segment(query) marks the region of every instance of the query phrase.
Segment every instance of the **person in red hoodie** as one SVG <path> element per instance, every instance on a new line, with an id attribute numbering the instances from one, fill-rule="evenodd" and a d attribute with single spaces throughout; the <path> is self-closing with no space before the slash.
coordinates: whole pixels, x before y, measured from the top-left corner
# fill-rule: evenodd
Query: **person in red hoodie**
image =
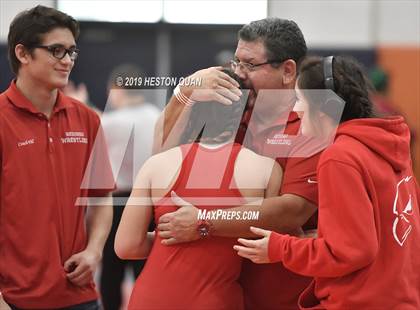
<path id="1" fill-rule="evenodd" d="M 338 100 L 324 100 L 307 95 L 314 89 L 331 89 L 344 100 L 345 104 L 333 144 L 324 151 L 318 163 L 317 172 L 319 192 L 318 238 L 300 238 L 251 227 L 252 232 L 264 237 L 257 240 L 238 239 L 241 244 L 234 246 L 239 255 L 250 259 L 256 263 L 282 262 L 285 267 L 298 274 L 314 277 L 314 282 L 300 295 L 299 304 L 300 309 L 420 309 L 420 261 L 417 256 L 420 252 L 420 232 L 419 187 L 413 173 L 409 149 L 410 139 L 409 128 L 402 117 L 375 118 L 370 100 L 368 83 L 361 68 L 354 60 L 344 57 L 329 57 L 324 59 L 308 58 L 302 62 L 296 88 L 298 102 L 304 107 L 303 134 L 320 134 L 334 127 L 334 106 Z"/>

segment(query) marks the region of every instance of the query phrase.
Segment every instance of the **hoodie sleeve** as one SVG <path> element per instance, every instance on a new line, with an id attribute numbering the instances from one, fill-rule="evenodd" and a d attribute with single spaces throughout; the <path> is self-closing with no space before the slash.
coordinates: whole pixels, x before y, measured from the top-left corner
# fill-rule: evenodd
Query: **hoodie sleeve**
<path id="1" fill-rule="evenodd" d="M 373 261 L 378 251 L 378 240 L 375 225 L 373 207 L 361 174 L 353 166 L 334 160 L 329 160 L 320 167 L 318 173 L 320 203 L 319 204 L 319 238 L 300 238 L 272 233 L 269 242 L 269 255 L 270 261 L 275 262 L 282 261 L 285 267 L 296 273 L 313 277 L 338 277 L 351 273 L 368 265 Z"/>

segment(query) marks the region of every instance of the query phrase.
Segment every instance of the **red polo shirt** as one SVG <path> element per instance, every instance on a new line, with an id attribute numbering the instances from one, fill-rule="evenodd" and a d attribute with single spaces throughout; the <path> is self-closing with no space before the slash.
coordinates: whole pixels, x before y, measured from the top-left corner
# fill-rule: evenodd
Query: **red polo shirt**
<path id="1" fill-rule="evenodd" d="M 58 92 L 57 101 L 49 119 L 37 110 L 33 105 L 17 88 L 13 81 L 9 88 L 0 95 L 0 160 L 1 168 L 0 191 L 0 289 L 6 301 L 20 308 L 57 308 L 86 302 L 97 298 L 93 282 L 83 288 L 73 285 L 67 280 L 63 265 L 70 256 L 85 249 L 87 241 L 84 217 L 86 206 L 75 206 L 76 197 L 89 195 L 88 190 L 81 190 L 80 186 L 100 124 L 99 117 L 83 104 Z M 100 163 L 105 171 L 111 171 L 105 159 Z M 110 189 L 95 191 L 95 195 L 105 195 Z M 106 155 L 99 158 L 106 159 Z"/>
<path id="2" fill-rule="evenodd" d="M 287 113 L 279 117 L 272 126 L 263 130 L 256 132 L 251 119 L 245 138 L 244 145 L 259 154 L 273 158 L 280 164 L 284 172 L 280 195 L 288 193 L 300 196 L 317 205 L 318 201 L 318 191 L 316 181 L 316 167 L 321 153 L 308 157 L 287 157 L 306 146 L 298 136 L 301 121 L 295 112 Z M 244 291 L 246 309 L 271 309 L 275 310 L 284 309 L 298 309 L 297 303 L 299 295 L 311 283 L 311 278 L 300 276 L 285 269 L 281 263 L 271 264 L 255 264 L 248 260 L 244 260 L 240 281 Z M 304 227 L 309 228 L 316 227 L 316 216 L 313 216 Z"/>

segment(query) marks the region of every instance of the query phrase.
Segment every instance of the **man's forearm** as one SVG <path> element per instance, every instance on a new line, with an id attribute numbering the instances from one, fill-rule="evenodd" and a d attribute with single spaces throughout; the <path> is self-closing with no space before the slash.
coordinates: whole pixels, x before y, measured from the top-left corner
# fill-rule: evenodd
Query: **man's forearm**
<path id="1" fill-rule="evenodd" d="M 229 211 L 233 211 L 242 213 L 246 212 L 259 211 L 258 219 L 246 220 L 232 220 L 220 219 L 210 220 L 212 227 L 212 235 L 224 237 L 256 237 L 250 231 L 249 227 L 253 226 L 282 233 L 294 234 L 310 217 L 316 210 L 315 206 L 307 202 L 305 203 L 303 199 L 297 200 L 296 196 L 286 194 L 281 196 L 268 198 L 258 202 L 249 204 L 242 206 L 224 210 Z"/>
<path id="2" fill-rule="evenodd" d="M 112 207 L 112 198 L 110 194 L 108 197 L 103 197 L 104 201 L 103 205 L 89 206 L 87 212 L 87 224 L 88 242 L 86 250 L 90 250 L 100 254 L 101 255 L 112 225 L 113 210 Z"/>

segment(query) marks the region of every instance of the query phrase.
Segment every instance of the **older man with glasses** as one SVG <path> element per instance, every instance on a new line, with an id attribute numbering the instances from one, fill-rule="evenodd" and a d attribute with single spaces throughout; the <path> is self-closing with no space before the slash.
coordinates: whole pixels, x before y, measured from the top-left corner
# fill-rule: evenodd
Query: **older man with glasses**
<path id="1" fill-rule="evenodd" d="M 95 141 L 97 146 L 105 145 L 101 138 L 100 121 L 95 112 L 76 100 L 66 96 L 59 90 L 66 86 L 78 52 L 75 41 L 79 33 L 78 23 L 71 17 L 52 8 L 37 6 L 16 16 L 11 24 L 8 39 L 9 60 L 16 78 L 5 92 L 0 95 L 0 161 L 1 167 L 0 190 L 0 290 L 4 299 L 0 298 L 0 309 L 70 309 L 74 310 L 99 309 L 93 278 L 102 255 L 102 251 L 111 226 L 112 216 L 112 206 L 96 206 L 76 205 L 76 199 L 92 195 L 106 199 L 113 186 L 112 174 L 106 153 L 97 148 L 94 157 L 95 165 L 87 166 Z M 109 181 L 109 188 L 93 190 L 81 189 L 81 184 L 85 174 L 89 173 L 89 178 L 95 178 L 95 167 L 101 170 L 100 178 Z"/>
<path id="2" fill-rule="evenodd" d="M 239 39 L 234 59 L 230 64 L 232 69 L 240 78 L 249 91 L 248 104 L 236 139 L 259 154 L 276 158 L 284 170 L 284 177 L 282 187 L 278 197 L 266 199 L 258 206 L 241 206 L 231 209 L 237 211 L 260 211 L 259 220 L 237 221 L 215 220 L 197 221 L 198 210 L 194 207 L 182 208 L 162 216 L 158 225 L 159 234 L 167 245 L 197 240 L 203 235 L 198 232 L 207 227 L 208 232 L 207 236 L 244 237 L 256 236 L 250 232 L 250 226 L 258 226 L 284 233 L 293 233 L 302 228 L 315 228 L 316 224 L 313 216 L 316 210 L 317 201 L 316 166 L 319 158 L 319 154 L 304 158 L 288 157 L 287 155 L 294 146 L 292 137 L 298 134 L 301 121 L 295 112 L 291 112 L 295 100 L 293 90 L 296 79 L 297 65 L 307 52 L 305 40 L 298 26 L 292 21 L 275 18 L 266 18 L 243 26 L 239 33 Z M 205 101 L 216 101 L 223 104 L 231 104 L 241 96 L 238 84 L 218 67 L 212 67 L 195 72 L 190 78 L 200 78 L 203 83 L 199 86 L 179 85 L 160 119 L 161 125 L 156 132 L 155 151 L 166 149 L 177 142 L 177 138 L 183 129 L 183 119 L 189 118 L 189 105 Z M 312 280 L 288 271 L 280 264 L 257 265 L 245 260 L 240 281 L 244 290 L 246 309 L 297 309 L 297 300 L 299 295 Z M 290 90 L 277 97 L 263 95 L 265 90 Z M 189 205 L 185 200 L 175 199 L 177 205 Z M 258 122 L 248 123 L 251 118 L 258 119 Z M 263 102 L 259 102 L 261 96 L 267 98 Z"/>

